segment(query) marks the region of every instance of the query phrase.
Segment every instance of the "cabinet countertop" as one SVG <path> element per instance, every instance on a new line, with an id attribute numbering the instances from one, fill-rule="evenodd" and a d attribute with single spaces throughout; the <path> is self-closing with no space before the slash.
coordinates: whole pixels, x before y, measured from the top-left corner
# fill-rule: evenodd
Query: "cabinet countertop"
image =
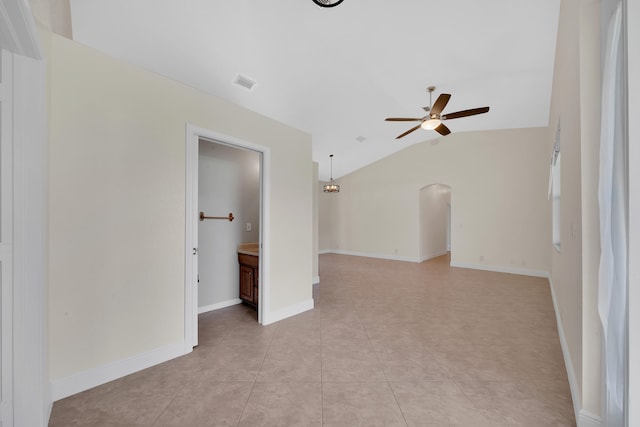
<path id="1" fill-rule="evenodd" d="M 242 254 L 253 256 L 259 256 L 259 243 L 243 243 L 238 245 L 237 249 L 237 253 Z"/>

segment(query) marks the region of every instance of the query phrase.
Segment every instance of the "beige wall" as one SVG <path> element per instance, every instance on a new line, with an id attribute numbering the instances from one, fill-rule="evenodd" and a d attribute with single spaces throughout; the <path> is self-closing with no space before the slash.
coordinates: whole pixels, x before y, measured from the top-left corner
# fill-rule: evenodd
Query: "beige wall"
<path id="1" fill-rule="evenodd" d="M 434 183 L 445 184 L 451 186 L 452 226 L 452 262 L 460 265 L 525 271 L 543 274 L 549 271 L 548 242 L 550 234 L 550 223 L 547 208 L 547 190 L 548 166 L 547 131 L 544 127 L 531 129 L 454 133 L 442 139 L 436 146 L 430 143 L 417 144 L 344 177 L 340 179 L 341 191 L 332 198 L 332 250 L 418 261 L 420 256 L 419 193 L 421 188 Z"/>
<path id="2" fill-rule="evenodd" d="M 579 417 L 596 417 L 600 415 L 601 388 L 600 357 L 601 348 L 600 325 L 597 313 L 597 280 L 599 257 L 599 234 L 597 196 L 599 142 L 600 92 L 600 2 L 589 0 L 562 0 L 561 7 L 548 141 L 548 149 L 551 153 L 556 123 L 561 122 L 562 181 L 561 228 L 562 250 L 552 250 L 552 284 L 560 316 L 559 322 L 566 342 L 565 355 L 569 362 L 567 366 Z"/>
<path id="3" fill-rule="evenodd" d="M 184 339 L 185 180 L 185 123 L 191 124 L 270 148 L 271 158 L 269 229 L 271 238 L 270 253 L 271 312 L 284 311 L 311 300 L 312 254 L 312 169 L 310 136 L 212 96 L 139 69 L 63 38 L 47 33 L 50 101 L 49 225 L 50 235 L 49 318 L 51 379 L 55 380 L 180 342 Z"/>
<path id="4" fill-rule="evenodd" d="M 69 0 L 29 0 L 32 13 L 38 23 L 48 30 L 68 38 L 72 38 L 72 32 L 71 9 Z"/>
<path id="5" fill-rule="evenodd" d="M 579 29 L 579 0 L 564 0 L 561 4 L 551 108 L 549 133 L 547 138 L 549 154 L 551 152 L 557 124 L 560 119 L 562 164 L 561 177 L 561 219 L 560 223 L 561 241 L 561 252 L 551 250 L 552 267 L 551 272 L 553 286 L 560 314 L 559 322 L 563 328 L 570 360 L 570 379 L 575 378 L 577 391 L 582 389 L 582 300 L 581 277 L 581 213 L 580 128 Z M 549 242 L 549 249 L 553 248 Z"/>
<path id="6" fill-rule="evenodd" d="M 325 193 L 323 191 L 323 186 L 328 182 L 319 181 L 317 186 L 318 196 L 318 227 L 319 251 L 324 252 L 329 251 L 333 246 L 331 241 L 332 235 L 331 219 L 332 215 L 331 213 L 332 199 L 339 196 L 339 194 Z"/>

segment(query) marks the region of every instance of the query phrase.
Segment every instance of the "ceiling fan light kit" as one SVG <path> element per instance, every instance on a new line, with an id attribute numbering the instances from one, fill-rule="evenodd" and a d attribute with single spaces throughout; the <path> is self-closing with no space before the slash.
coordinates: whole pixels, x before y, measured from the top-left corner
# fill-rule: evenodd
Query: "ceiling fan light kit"
<path id="1" fill-rule="evenodd" d="M 323 192 L 328 193 L 336 193 L 340 192 L 340 185 L 336 184 L 332 176 L 332 164 L 333 154 L 330 155 L 331 167 L 331 175 L 330 182 L 324 185 L 323 188 Z"/>
<path id="2" fill-rule="evenodd" d="M 430 86 L 426 89 L 429 93 L 430 103 L 429 107 L 422 108 L 430 114 L 420 118 L 386 118 L 385 121 L 417 121 L 421 123 L 398 136 L 395 139 L 399 139 L 420 128 L 428 130 L 434 130 L 444 136 L 451 133 L 448 127 L 441 120 L 455 119 L 485 113 L 489 111 L 489 107 L 483 107 L 460 111 L 448 114 L 441 114 L 449 101 L 451 94 L 440 94 L 435 103 L 431 104 L 432 96 L 435 86 Z"/>
<path id="3" fill-rule="evenodd" d="M 428 130 L 433 130 L 440 126 L 442 122 L 439 119 L 435 118 L 430 118 L 432 119 L 425 120 L 421 125 L 422 128 Z"/>

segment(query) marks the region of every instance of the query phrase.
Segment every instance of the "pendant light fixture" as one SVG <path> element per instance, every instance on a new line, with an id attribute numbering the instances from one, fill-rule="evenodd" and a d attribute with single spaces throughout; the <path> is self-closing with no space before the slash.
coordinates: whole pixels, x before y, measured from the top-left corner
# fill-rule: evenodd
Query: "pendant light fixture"
<path id="1" fill-rule="evenodd" d="M 340 190 L 340 185 L 336 184 L 332 176 L 332 164 L 333 154 L 330 155 L 331 167 L 331 176 L 330 181 L 329 183 L 324 185 L 323 187 L 323 191 L 327 193 L 338 193 Z"/>

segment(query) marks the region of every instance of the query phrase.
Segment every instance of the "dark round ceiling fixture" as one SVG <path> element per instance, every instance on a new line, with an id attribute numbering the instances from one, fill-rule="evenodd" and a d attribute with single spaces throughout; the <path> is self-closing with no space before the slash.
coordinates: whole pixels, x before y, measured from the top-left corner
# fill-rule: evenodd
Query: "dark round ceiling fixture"
<path id="1" fill-rule="evenodd" d="M 342 0 L 313 0 L 314 3 L 319 6 L 324 8 L 333 7 L 338 5 L 344 1 Z"/>

